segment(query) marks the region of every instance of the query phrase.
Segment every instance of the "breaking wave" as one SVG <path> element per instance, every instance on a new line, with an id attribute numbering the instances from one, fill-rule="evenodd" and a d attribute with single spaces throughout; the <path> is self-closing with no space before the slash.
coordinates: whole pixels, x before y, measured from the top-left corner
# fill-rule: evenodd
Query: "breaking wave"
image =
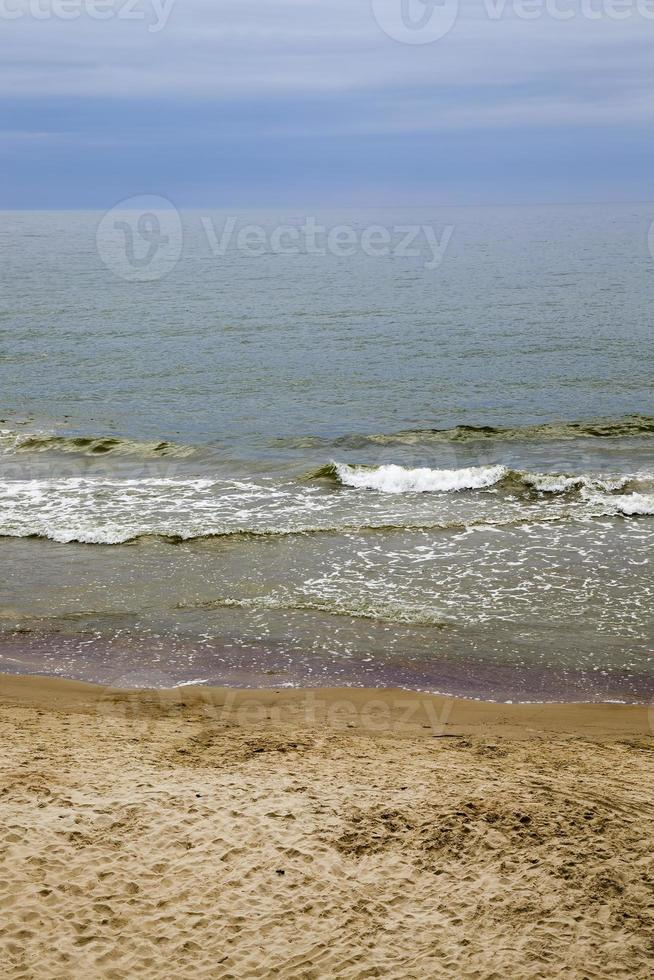
<path id="1" fill-rule="evenodd" d="M 589 503 L 605 507 L 605 513 L 609 514 L 613 513 L 625 516 L 649 516 L 654 515 L 654 494 L 646 494 L 636 492 L 629 494 L 621 494 L 609 496 L 589 495 Z"/>
<path id="2" fill-rule="evenodd" d="M 507 476 L 509 470 L 503 465 L 472 467 L 452 470 L 423 468 L 408 468 L 393 464 L 376 467 L 364 467 L 347 464 L 334 463 L 335 476 L 342 485 L 362 489 L 368 489 L 386 493 L 450 492 L 454 491 L 489 488 Z"/>
<path id="3" fill-rule="evenodd" d="M 312 479 L 331 480 L 343 486 L 392 494 L 415 493 L 445 493 L 469 490 L 483 490 L 502 484 L 548 494 L 560 494 L 583 489 L 609 492 L 624 489 L 634 477 L 599 477 L 587 475 L 537 474 L 514 470 L 500 464 L 452 469 L 409 468 L 394 464 L 375 466 L 355 465 L 335 462 L 321 468 L 310 475 Z"/>
<path id="4" fill-rule="evenodd" d="M 253 480 L 70 477 L 0 481 L 0 537 L 44 537 L 61 543 L 120 544 L 155 536 L 172 544 L 195 539 L 234 536 L 247 537 L 378 532 L 458 530 L 486 526 L 500 527 L 609 516 L 637 517 L 653 514 L 654 474 L 643 472 L 628 476 L 536 474 L 512 470 L 501 464 L 449 470 L 385 465 L 376 467 L 334 463 L 310 475 L 324 485 L 291 480 L 281 483 L 270 477 Z"/>
<path id="5" fill-rule="evenodd" d="M 624 488 L 630 481 L 632 477 L 601 478 L 582 475 L 576 476 L 568 476 L 560 474 L 536 474 L 515 472 L 516 478 L 526 485 L 541 493 L 564 493 L 576 490 L 595 489 L 607 492 L 617 491 Z"/>

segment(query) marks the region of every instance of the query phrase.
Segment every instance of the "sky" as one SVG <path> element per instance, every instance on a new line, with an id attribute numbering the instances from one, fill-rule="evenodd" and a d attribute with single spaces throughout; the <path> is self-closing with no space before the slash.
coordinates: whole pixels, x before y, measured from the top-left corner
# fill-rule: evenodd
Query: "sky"
<path id="1" fill-rule="evenodd" d="M 0 209 L 107 208 L 131 196 L 156 193 L 180 207 L 355 207 L 652 200 L 654 165 L 654 0 L 0 0 Z"/>

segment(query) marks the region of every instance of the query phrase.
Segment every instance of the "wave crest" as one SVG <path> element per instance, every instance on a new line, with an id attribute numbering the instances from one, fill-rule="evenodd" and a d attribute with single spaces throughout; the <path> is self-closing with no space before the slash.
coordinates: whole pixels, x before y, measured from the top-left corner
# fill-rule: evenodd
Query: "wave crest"
<path id="1" fill-rule="evenodd" d="M 448 492 L 489 488 L 508 476 L 509 470 L 502 465 L 471 467 L 451 470 L 443 469 L 417 468 L 412 469 L 393 464 L 370 468 L 341 463 L 334 463 L 335 474 L 342 485 L 360 489 L 368 489 L 386 493 L 401 493 Z"/>
<path id="2" fill-rule="evenodd" d="M 181 445 L 168 441 L 137 441 L 114 436 L 62 436 L 36 433 L 20 434 L 7 430 L 0 430 L 0 447 L 7 453 L 37 453 L 50 452 L 76 454 L 87 456 L 102 456 L 111 455 L 149 457 L 167 457 L 184 458 L 195 452 L 193 447 Z"/>
<path id="3" fill-rule="evenodd" d="M 400 431 L 396 433 L 371 435 L 366 438 L 375 444 L 408 444 L 433 441 L 458 442 L 471 442 L 492 440 L 505 441 L 551 441 L 581 438 L 622 438 L 654 435 L 654 417 L 636 414 L 619 419 L 601 419 L 581 421 L 555 421 L 514 427 L 462 425 L 444 429 L 436 428 Z"/>
<path id="4" fill-rule="evenodd" d="M 576 421 L 555 421 L 514 426 L 476 425 L 464 424 L 443 428 L 406 429 L 388 433 L 357 434 L 353 433 L 334 438 L 307 436 L 278 439 L 274 444 L 285 448 L 304 449 L 324 449 L 331 447 L 354 449 L 363 449 L 370 446 L 399 446 L 428 445 L 436 443 L 516 442 L 536 442 L 565 441 L 577 439 L 610 439 L 654 436 L 654 416 L 633 414 L 617 419 L 602 418 Z"/>
<path id="5" fill-rule="evenodd" d="M 569 476 L 562 474 L 546 474 L 518 473 L 517 475 L 523 484 L 541 493 L 564 493 L 576 490 L 593 489 L 603 491 L 608 493 L 622 489 L 630 482 L 631 477 L 602 478 L 583 475 Z"/>
<path id="6" fill-rule="evenodd" d="M 637 492 L 628 494 L 620 494 L 609 496 L 597 494 L 590 494 L 587 498 L 591 504 L 599 505 L 605 508 L 605 514 L 619 514 L 625 516 L 654 516 L 654 494 L 645 494 Z"/>
<path id="7" fill-rule="evenodd" d="M 593 491 L 609 493 L 624 489 L 634 478 L 630 476 L 602 477 L 584 474 L 572 475 L 557 473 L 530 473 L 512 469 L 502 464 L 469 467 L 456 469 L 409 468 L 394 464 L 372 466 L 333 462 L 310 474 L 310 478 L 334 481 L 342 486 L 393 494 L 437 492 L 444 493 L 471 490 L 487 489 L 503 483 L 509 489 L 519 489 L 545 494 L 562 494 L 577 491 Z"/>

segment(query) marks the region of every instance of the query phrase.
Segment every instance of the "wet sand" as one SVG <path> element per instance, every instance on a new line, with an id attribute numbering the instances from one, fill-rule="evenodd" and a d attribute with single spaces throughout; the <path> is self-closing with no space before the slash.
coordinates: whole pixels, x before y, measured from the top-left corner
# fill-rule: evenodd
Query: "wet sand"
<path id="1" fill-rule="evenodd" d="M 654 889 L 652 779 L 653 715 L 647 708 L 621 705 L 495 705 L 386 690 L 246 691 L 206 688 L 130 692 L 40 677 L 1 676 L 0 721 L 4 749 L 0 763 L 0 961 L 6 978 L 332 977 L 650 977 L 654 963 Z"/>

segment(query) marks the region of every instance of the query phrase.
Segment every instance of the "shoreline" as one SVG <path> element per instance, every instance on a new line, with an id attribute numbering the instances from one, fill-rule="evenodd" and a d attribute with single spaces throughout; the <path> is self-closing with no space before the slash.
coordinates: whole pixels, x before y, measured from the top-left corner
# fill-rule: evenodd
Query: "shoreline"
<path id="1" fill-rule="evenodd" d="M 184 684 L 169 688 L 120 688 L 44 675 L 0 674 L 0 704 L 63 712 L 96 713 L 145 721 L 176 711 L 200 712 L 208 719 L 254 725 L 296 725 L 308 728 L 321 724 L 335 730 L 355 730 L 369 734 L 385 732 L 442 735 L 455 728 L 464 735 L 481 731 L 510 736 L 556 734 L 603 738 L 633 735 L 651 735 L 654 731 L 654 706 L 603 702 L 550 702 L 508 703 L 468 699 L 401 689 L 340 687 L 308 688 L 239 688 Z"/>
<path id="2" fill-rule="evenodd" d="M 616 670 L 512 662 L 511 650 L 500 659 L 495 656 L 466 658 L 462 650 L 455 656 L 438 647 L 430 659 L 413 656 L 365 657 L 359 652 L 341 659 L 305 646 L 290 657 L 280 645 L 251 640 L 236 648 L 222 637 L 205 646 L 195 638 L 165 639 L 121 631 L 103 636 L 89 625 L 79 632 L 26 624 L 0 634 L 0 675 L 42 676 L 123 689 L 169 689 L 192 686 L 237 690 L 332 690 L 400 690 L 414 695 L 502 705 L 619 705 L 648 707 L 654 704 L 654 679 L 651 656 L 636 657 L 639 669 L 625 666 Z"/>

